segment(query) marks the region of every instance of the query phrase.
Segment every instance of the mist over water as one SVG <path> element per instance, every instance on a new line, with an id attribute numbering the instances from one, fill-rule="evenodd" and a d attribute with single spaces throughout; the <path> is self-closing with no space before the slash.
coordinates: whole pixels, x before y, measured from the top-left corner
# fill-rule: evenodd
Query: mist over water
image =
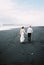
<path id="1" fill-rule="evenodd" d="M 1 25 L 0 26 L 0 31 L 3 30 L 10 30 L 16 28 L 21 28 L 22 26 L 27 27 L 29 27 L 29 23 L 28 25 L 3 25 L 5 26 Z M 44 27 L 44 26 L 31 26 L 34 27 Z"/>
<path id="2" fill-rule="evenodd" d="M 8 30 L 16 28 L 20 28 L 22 26 L 1 26 L 0 28 L 0 32 L 2 30 Z"/>

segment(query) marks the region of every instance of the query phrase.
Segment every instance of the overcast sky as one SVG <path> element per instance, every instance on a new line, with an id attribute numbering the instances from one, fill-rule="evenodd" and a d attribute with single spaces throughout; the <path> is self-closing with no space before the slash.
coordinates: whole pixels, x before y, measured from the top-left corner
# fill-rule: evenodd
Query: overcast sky
<path id="1" fill-rule="evenodd" d="M 0 0 L 0 24 L 25 24 L 23 25 L 27 24 L 36 25 L 34 26 L 39 25 L 37 26 L 43 25 L 44 27 L 44 0 Z"/>

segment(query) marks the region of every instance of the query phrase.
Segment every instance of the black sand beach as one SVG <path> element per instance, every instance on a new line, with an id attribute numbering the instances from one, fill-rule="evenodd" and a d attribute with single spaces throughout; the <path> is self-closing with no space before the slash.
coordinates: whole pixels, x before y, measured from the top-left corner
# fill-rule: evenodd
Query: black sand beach
<path id="1" fill-rule="evenodd" d="M 30 43 L 28 42 L 26 34 L 25 37 L 26 38 L 24 44 L 21 44 L 19 40 L 19 34 L 20 28 L 12 29 L 10 30 L 0 31 L 0 65 L 44 65 L 44 27 L 33 27 L 33 31 L 34 31 L 32 34 L 32 42 Z M 27 28 L 24 29 L 27 30 Z"/>

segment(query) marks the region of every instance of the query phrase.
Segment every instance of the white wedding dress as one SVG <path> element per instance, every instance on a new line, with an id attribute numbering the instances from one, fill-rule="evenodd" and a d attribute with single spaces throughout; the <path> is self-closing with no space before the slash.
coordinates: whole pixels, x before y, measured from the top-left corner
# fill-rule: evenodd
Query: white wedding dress
<path id="1" fill-rule="evenodd" d="M 24 30 L 20 32 L 22 33 L 19 35 L 21 35 L 20 38 L 20 42 L 24 42 L 25 38 L 24 35 L 25 31 Z"/>

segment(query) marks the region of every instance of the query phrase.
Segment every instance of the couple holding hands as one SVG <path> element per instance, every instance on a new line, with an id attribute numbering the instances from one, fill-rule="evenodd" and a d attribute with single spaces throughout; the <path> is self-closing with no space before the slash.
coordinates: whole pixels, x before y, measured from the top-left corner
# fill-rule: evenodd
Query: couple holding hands
<path id="1" fill-rule="evenodd" d="M 33 31 L 32 27 L 30 25 L 28 28 L 26 33 L 25 30 L 23 26 L 22 25 L 20 32 L 20 42 L 23 43 L 25 39 L 24 33 L 25 34 L 28 36 L 28 40 L 30 43 L 31 39 L 31 34 Z"/>

